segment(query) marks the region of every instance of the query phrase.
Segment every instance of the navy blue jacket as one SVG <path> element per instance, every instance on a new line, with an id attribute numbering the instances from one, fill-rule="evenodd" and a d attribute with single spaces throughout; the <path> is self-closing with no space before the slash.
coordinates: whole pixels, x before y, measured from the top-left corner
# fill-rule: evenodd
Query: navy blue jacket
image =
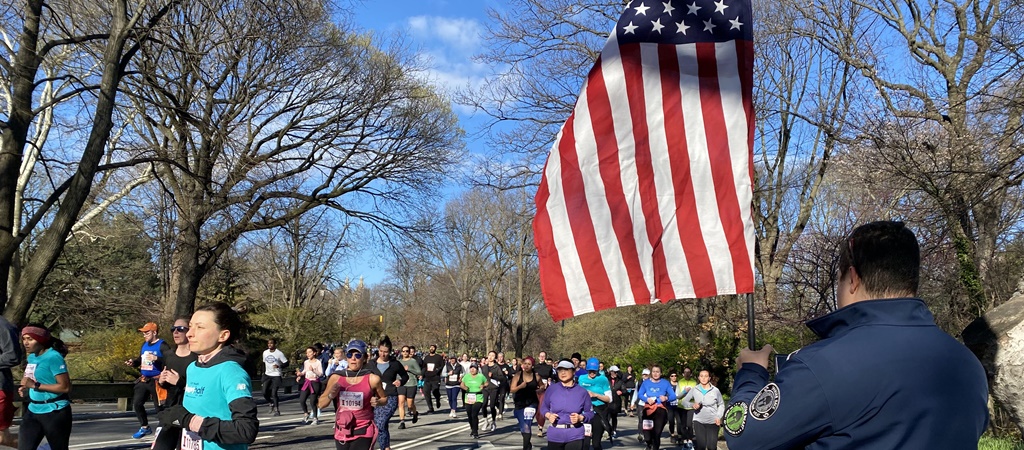
<path id="1" fill-rule="evenodd" d="M 730 450 L 799 448 L 818 449 L 976 449 L 978 441 L 988 424 L 988 389 L 985 374 L 979 361 L 969 350 L 935 325 L 933 316 L 920 298 L 902 298 L 858 302 L 806 323 L 822 340 L 791 354 L 771 384 L 766 369 L 755 363 L 744 364 L 736 374 L 731 401 L 723 421 Z"/>

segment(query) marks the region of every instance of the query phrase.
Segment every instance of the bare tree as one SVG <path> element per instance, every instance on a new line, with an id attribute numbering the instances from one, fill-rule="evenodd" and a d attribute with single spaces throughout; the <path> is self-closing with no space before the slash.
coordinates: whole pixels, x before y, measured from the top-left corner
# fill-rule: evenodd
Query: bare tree
<path id="1" fill-rule="evenodd" d="M 93 178 L 102 160 L 113 125 L 112 118 L 119 86 L 129 63 L 150 31 L 175 5 L 177 1 L 133 4 L 123 1 L 110 2 L 108 9 L 90 10 L 73 2 L 46 4 L 40 0 L 26 0 L 18 13 L 12 8 L 4 10 L 5 22 L 19 24 L 16 48 L 8 46 L 5 53 L 14 55 L 13 60 L 3 59 L 2 66 L 10 87 L 8 115 L 0 124 L 1 145 L 0 158 L 0 305 L 4 306 L 4 313 L 12 322 L 20 323 L 24 321 L 35 297 L 60 254 L 93 185 Z M 19 180 L 24 164 L 33 161 L 34 153 L 26 151 L 35 121 L 54 103 L 63 101 L 64 97 L 39 96 L 52 103 L 37 104 L 37 90 L 48 85 L 36 81 L 44 60 L 84 44 L 97 45 L 95 60 L 100 72 L 95 77 L 76 79 L 77 87 L 67 92 L 64 96 L 76 96 L 87 92 L 96 97 L 96 103 L 87 107 L 92 120 L 84 146 L 75 163 L 78 167 L 62 180 L 54 180 L 51 191 L 37 203 L 27 220 L 21 220 Z M 32 256 L 25 264 L 16 283 L 9 285 L 12 263 L 27 238 L 45 218 L 47 225 L 36 242 Z M 66 20 L 70 17 L 85 17 L 96 20 Z M 73 76 L 73 74 L 53 73 L 51 77 Z M 15 232 L 15 224 L 20 219 L 20 228 Z"/>
<path id="2" fill-rule="evenodd" d="M 1024 174 L 1024 148 L 1021 131 L 1022 102 L 1021 83 L 1024 55 L 1020 51 L 1020 18 L 1024 12 L 1024 4 L 994 0 L 970 0 L 958 3 L 887 0 L 842 2 L 819 1 L 802 8 L 805 18 L 819 25 L 811 37 L 856 70 L 874 87 L 878 101 L 862 110 L 859 129 L 864 142 L 857 156 L 878 174 L 894 178 L 929 199 L 944 224 L 956 254 L 960 282 L 968 297 L 964 308 L 977 318 L 996 301 L 987 295 L 988 273 L 1001 234 L 1021 218 L 1002 215 L 1007 201 L 1018 198 Z M 869 183 L 879 182 L 879 176 L 866 178 Z"/>
<path id="3" fill-rule="evenodd" d="M 163 310 L 167 317 L 192 311 L 200 280 L 221 255 L 244 233 L 280 226 L 317 207 L 330 207 L 349 217 L 384 229 L 405 227 L 401 212 L 415 207 L 414 194 L 431 191 L 457 154 L 459 131 L 449 105 L 414 76 L 399 52 L 379 50 L 369 38 L 333 25 L 325 2 L 302 0 L 269 3 L 252 0 L 225 1 L 196 1 L 184 6 L 174 25 L 161 30 L 158 39 L 163 45 L 143 54 L 131 83 L 141 120 L 137 121 L 140 141 L 156 163 L 158 181 L 173 197 L 176 210 L 170 284 Z"/>

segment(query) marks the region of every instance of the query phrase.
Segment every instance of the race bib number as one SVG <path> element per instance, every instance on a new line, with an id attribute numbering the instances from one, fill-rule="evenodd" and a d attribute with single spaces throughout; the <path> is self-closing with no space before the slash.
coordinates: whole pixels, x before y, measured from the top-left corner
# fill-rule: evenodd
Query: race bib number
<path id="1" fill-rule="evenodd" d="M 494 379 L 491 379 L 490 382 L 495 386 L 500 386 L 500 382 Z"/>
<path id="2" fill-rule="evenodd" d="M 458 380 L 458 376 L 453 374 L 448 377 L 449 381 L 453 382 L 457 382 Z"/>
<path id="3" fill-rule="evenodd" d="M 273 365 L 277 364 L 278 362 L 277 358 L 273 355 L 268 355 L 265 359 L 265 363 L 272 366 Z"/>
<path id="4" fill-rule="evenodd" d="M 467 393 L 466 398 L 466 404 L 475 404 L 477 401 L 477 394 L 473 393 Z"/>
<path id="5" fill-rule="evenodd" d="M 431 371 L 430 372 L 434 371 L 435 365 L 434 363 L 427 363 L 427 371 Z"/>
<path id="6" fill-rule="evenodd" d="M 339 393 L 338 398 L 339 402 L 338 407 L 339 410 L 343 410 L 354 411 L 363 409 L 363 395 L 358 392 L 349 392 L 345 391 Z"/>
<path id="7" fill-rule="evenodd" d="M 24 376 L 33 380 L 35 380 L 35 376 L 34 373 L 36 369 L 37 365 L 38 364 L 27 364 L 24 372 Z"/>
<path id="8" fill-rule="evenodd" d="M 670 404 L 672 406 L 678 406 L 678 401 L 671 401 Z"/>
<path id="9" fill-rule="evenodd" d="M 536 408 L 530 407 L 526 407 L 528 408 L 524 408 L 523 415 L 524 413 L 524 418 L 527 422 L 528 421 L 532 420 L 535 416 L 536 412 Z"/>
<path id="10" fill-rule="evenodd" d="M 148 351 L 141 354 L 141 364 L 140 369 L 146 371 L 150 371 L 155 370 L 154 364 L 157 359 L 157 355 L 153 352 Z"/>
<path id="11" fill-rule="evenodd" d="M 592 436 L 592 425 L 588 423 L 586 423 L 582 426 L 584 427 L 585 436 L 589 437 Z"/>
<path id="12" fill-rule="evenodd" d="M 642 429 L 645 430 L 651 430 L 654 428 L 654 424 L 653 420 L 643 420 L 642 423 Z"/>
<path id="13" fill-rule="evenodd" d="M 181 450 L 203 450 L 203 441 L 201 437 L 196 433 L 192 431 L 186 429 L 182 431 L 181 438 Z"/>

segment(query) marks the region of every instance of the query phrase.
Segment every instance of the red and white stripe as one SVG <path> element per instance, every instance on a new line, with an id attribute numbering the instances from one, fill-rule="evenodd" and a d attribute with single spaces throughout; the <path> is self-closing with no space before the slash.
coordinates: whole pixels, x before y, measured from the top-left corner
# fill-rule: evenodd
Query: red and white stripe
<path id="1" fill-rule="evenodd" d="M 753 142 L 752 73 L 753 47 L 749 41 L 672 45 L 647 43 L 619 45 L 613 32 L 583 87 L 577 103 L 553 145 L 536 198 L 535 243 L 538 249 L 543 297 L 554 321 L 602 309 L 668 300 L 753 292 L 752 150 Z"/>

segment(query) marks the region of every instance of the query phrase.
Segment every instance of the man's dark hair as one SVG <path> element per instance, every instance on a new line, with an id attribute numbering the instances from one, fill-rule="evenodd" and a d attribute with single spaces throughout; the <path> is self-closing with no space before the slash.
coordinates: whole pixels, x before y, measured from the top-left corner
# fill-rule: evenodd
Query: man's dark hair
<path id="1" fill-rule="evenodd" d="M 920 277 L 920 251 L 918 242 L 914 234 L 903 222 L 891 221 L 878 221 L 862 225 L 853 230 L 849 237 L 840 244 L 840 253 L 839 268 L 841 276 L 852 266 L 861 279 L 866 292 L 887 297 L 898 296 L 913 296 L 917 294 Z"/>

